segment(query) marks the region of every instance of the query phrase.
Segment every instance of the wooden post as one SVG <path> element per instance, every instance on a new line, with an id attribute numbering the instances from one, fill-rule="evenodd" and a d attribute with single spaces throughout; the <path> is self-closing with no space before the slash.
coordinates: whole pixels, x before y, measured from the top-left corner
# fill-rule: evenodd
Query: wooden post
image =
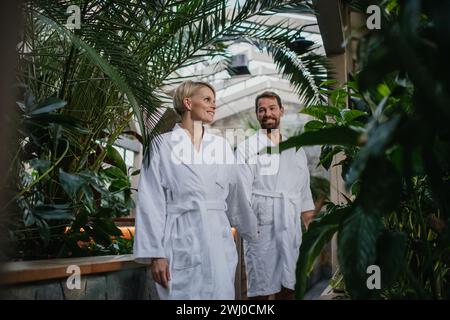
<path id="1" fill-rule="evenodd" d="M 350 18 L 349 16 L 350 12 L 348 7 L 342 0 L 314 0 L 313 3 L 317 12 L 317 18 L 323 41 L 326 53 L 332 65 L 334 77 L 337 81 L 335 88 L 340 87 L 348 81 L 348 73 L 352 68 L 352 64 L 351 55 L 343 45 L 350 31 L 349 24 Z M 333 203 L 338 204 L 342 204 L 346 201 L 343 195 L 345 192 L 344 182 L 341 175 L 342 171 L 341 166 L 334 166 L 344 159 L 344 155 L 340 153 L 334 156 L 330 171 L 330 198 Z M 331 242 L 331 256 L 332 274 L 336 272 L 338 266 L 337 247 L 337 235 L 335 235 Z"/>

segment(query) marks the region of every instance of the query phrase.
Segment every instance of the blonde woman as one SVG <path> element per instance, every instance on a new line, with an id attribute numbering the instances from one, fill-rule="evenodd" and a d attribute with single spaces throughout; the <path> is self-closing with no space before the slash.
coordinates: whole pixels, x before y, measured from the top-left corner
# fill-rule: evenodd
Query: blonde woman
<path id="1" fill-rule="evenodd" d="M 238 178 L 233 152 L 224 138 L 207 133 L 202 125 L 212 123 L 215 113 L 215 90 L 209 83 L 186 81 L 177 88 L 173 99 L 175 110 L 182 116 L 182 121 L 170 132 L 160 136 L 152 149 L 148 166 L 143 162 L 138 190 L 138 200 L 134 249 L 135 260 L 142 263 L 150 263 L 151 272 L 161 299 L 234 299 L 234 280 L 237 263 L 237 253 L 230 226 L 235 225 L 243 238 L 254 239 L 256 235 L 256 218 L 243 191 L 243 185 Z"/>

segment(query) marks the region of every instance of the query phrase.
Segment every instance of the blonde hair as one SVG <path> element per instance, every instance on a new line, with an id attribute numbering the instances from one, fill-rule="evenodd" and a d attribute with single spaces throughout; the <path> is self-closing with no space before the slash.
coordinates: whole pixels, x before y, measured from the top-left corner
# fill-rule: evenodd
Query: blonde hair
<path id="1" fill-rule="evenodd" d="M 180 116 L 185 112 L 183 99 L 187 97 L 191 97 L 194 94 L 196 90 L 202 87 L 206 87 L 212 90 L 215 97 L 216 93 L 214 87 L 210 84 L 206 82 L 198 81 L 194 81 L 188 80 L 179 85 L 175 91 L 173 98 L 173 102 L 175 110 Z"/>

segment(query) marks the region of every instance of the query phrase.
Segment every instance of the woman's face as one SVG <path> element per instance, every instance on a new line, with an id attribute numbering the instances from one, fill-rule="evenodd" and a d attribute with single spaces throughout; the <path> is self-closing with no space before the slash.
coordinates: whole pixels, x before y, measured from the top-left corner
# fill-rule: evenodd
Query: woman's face
<path id="1" fill-rule="evenodd" d="M 196 121 L 200 121 L 205 124 L 209 124 L 213 122 L 216 108 L 215 101 L 215 96 L 213 91 L 209 87 L 203 86 L 198 88 L 194 94 L 189 98 L 185 98 L 188 100 L 184 103 L 189 103 L 191 108 L 191 116 L 192 120 Z"/>

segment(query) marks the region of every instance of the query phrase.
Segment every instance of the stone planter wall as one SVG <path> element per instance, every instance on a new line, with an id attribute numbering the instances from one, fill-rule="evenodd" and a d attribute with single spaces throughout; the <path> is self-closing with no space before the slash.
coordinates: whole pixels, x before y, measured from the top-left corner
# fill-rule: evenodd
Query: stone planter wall
<path id="1" fill-rule="evenodd" d="M 146 266 L 135 263 L 130 255 L 123 255 L 119 256 L 109 256 L 46 260 L 8 263 L 2 266 L 2 271 L 0 275 L 0 299 L 21 299 L 40 300 L 44 299 L 55 300 L 77 300 L 81 299 L 96 300 L 120 300 L 124 299 L 143 300 L 153 300 L 158 299 L 155 286 L 151 278 L 151 274 Z M 80 289 L 70 287 L 72 272 L 67 273 L 69 266 L 75 266 L 80 267 Z"/>

